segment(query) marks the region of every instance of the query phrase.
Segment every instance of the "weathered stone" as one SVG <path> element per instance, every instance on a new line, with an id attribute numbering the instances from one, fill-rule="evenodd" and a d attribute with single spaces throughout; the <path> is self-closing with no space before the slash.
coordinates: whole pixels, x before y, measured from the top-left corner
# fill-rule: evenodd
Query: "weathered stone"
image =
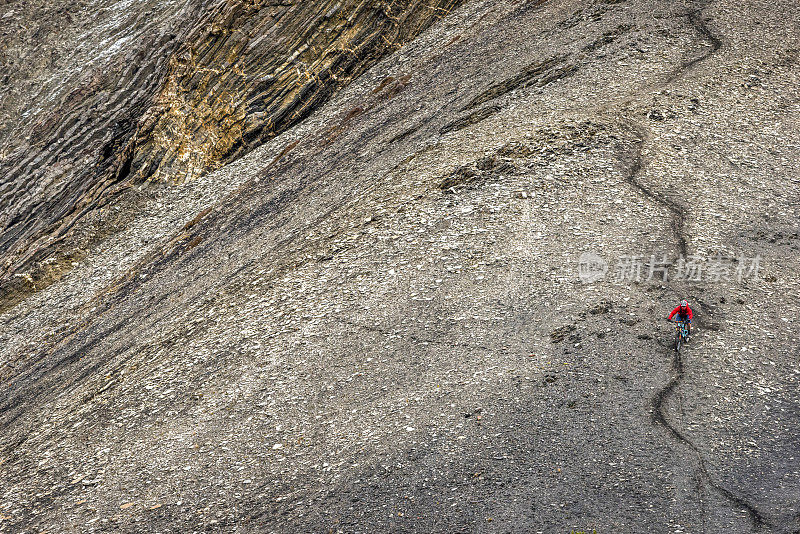
<path id="1" fill-rule="evenodd" d="M 87 244 L 70 272 L 0 314 L 0 532 L 477 532 L 639 532 L 793 532 L 797 526 L 797 398 L 798 220 L 800 133 L 796 127 L 800 4 L 723 0 L 691 6 L 660 1 L 473 2 L 465 3 L 395 53 L 390 53 L 293 127 L 216 170 L 187 181 L 161 179 L 132 186 L 99 209 L 89 209 L 72 231 Z M 693 338 L 677 353 L 667 315 L 680 298 L 688 298 L 696 313 Z M 685 271 L 688 260 L 706 267 L 700 280 L 647 272 L 664 255 Z M 442 128 L 487 107 L 498 111 L 443 134 Z M 218 17 L 208 32 L 222 38 L 229 24 Z M 726 272 L 710 268 L 719 257 L 728 258 Z M 152 166 L 156 175 L 168 165 L 153 155 Z M 534 73 L 549 57 L 565 61 Z M 345 4 L 319 12 L 335 19 Z M 149 117 L 151 132 L 162 122 L 158 114 Z M 276 11 L 300 4 L 271 2 Z M 664 120 L 647 117 L 656 108 Z"/>
<path id="2" fill-rule="evenodd" d="M 384 55 L 393 52 L 458 5 L 461 0 L 389 0 L 376 3 L 330 0 L 303 2 L 222 1 L 212 6 L 195 0 L 183 5 L 148 2 L 110 4 L 105 15 L 107 32 L 44 1 L 31 9 L 0 8 L 0 17 L 16 21 L 18 27 L 4 36 L 5 59 L 0 74 L 6 88 L 0 115 L 0 133 L 4 138 L 0 162 L 0 310 L 29 292 L 44 287 L 67 271 L 88 243 L 107 234 L 108 227 L 74 231 L 90 211 L 98 209 L 143 180 L 180 183 L 223 165 L 301 121 Z M 34 79 L 42 80 L 42 89 L 35 93 L 28 88 Z M 55 28 L 72 39 L 56 38 Z"/>

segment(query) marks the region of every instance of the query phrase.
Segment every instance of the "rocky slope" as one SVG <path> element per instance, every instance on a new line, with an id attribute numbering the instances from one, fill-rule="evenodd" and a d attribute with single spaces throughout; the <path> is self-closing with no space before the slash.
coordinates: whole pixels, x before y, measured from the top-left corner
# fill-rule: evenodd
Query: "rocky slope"
<path id="1" fill-rule="evenodd" d="M 150 137 L 129 132 L 139 153 L 135 168 L 165 180 L 130 180 L 122 196 L 109 193 L 125 180 L 110 179 L 108 196 L 83 215 L 73 235 L 86 246 L 47 287 L 17 289 L 0 319 L 0 473 L 0 532 L 386 532 L 797 532 L 800 528 L 798 305 L 800 105 L 800 9 L 794 2 L 722 1 L 689 5 L 641 1 L 443 2 L 438 23 L 406 2 L 389 42 L 353 64 L 350 81 L 292 96 L 266 89 L 258 106 L 203 104 L 209 82 L 235 88 L 235 78 L 202 69 L 184 44 L 152 52 L 171 61 L 163 91 L 184 95 L 154 116 Z M 119 23 L 125 32 L 161 32 L 176 16 L 175 42 L 204 42 L 192 34 L 227 10 L 186 4 L 143 25 Z M 696 310 L 698 327 L 687 349 L 676 354 L 665 315 L 685 295 Z M 61 159 L 12 135 L 5 138 L 38 173 Z M 262 9 L 309 9 L 323 29 L 337 17 L 324 2 L 287 3 Z M 260 73 L 268 57 L 250 58 L 232 43 L 212 61 L 216 70 L 228 56 Z M 609 262 L 592 283 L 579 276 L 579 260 L 588 251 Z M 224 27 L 269 30 L 243 5 Z M 24 204 L 14 180 L 3 182 L 9 210 Z M 666 281 L 646 265 L 651 256 L 671 262 Z M 6 98 L 2 110 L 15 121 L 28 103 Z M 41 215 L 71 220 L 39 194 Z M 370 41 L 367 29 L 350 37 L 356 46 Z M 5 243 L 23 243 L 6 222 Z M 190 132 L 169 143 L 158 131 Z M 88 188 L 72 173 L 66 187 Z M 236 140 L 258 122 L 253 139 Z M 75 150 L 93 150 L 86 135 Z"/>
<path id="2" fill-rule="evenodd" d="M 329 0 L 310 2 L 139 2 L 89 2 L 54 6 L 51 2 L 11 3 L 0 9 L 0 19 L 15 23 L 3 34 L 3 103 L 0 109 L 0 132 L 4 138 L 0 154 L 3 196 L 0 202 L 0 306 L 6 307 L 59 278 L 94 242 L 124 225 L 124 221 L 92 221 L 91 214 L 144 180 L 182 182 L 224 164 L 301 121 L 351 80 L 388 53 L 394 51 L 457 5 L 458 0 L 365 2 Z"/>

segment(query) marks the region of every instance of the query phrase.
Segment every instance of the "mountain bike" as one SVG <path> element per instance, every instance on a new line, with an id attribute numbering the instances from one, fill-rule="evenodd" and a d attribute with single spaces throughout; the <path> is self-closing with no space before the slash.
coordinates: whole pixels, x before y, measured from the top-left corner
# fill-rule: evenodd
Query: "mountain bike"
<path id="1" fill-rule="evenodd" d="M 676 341 L 675 343 L 676 351 L 680 353 L 681 346 L 688 341 L 689 335 L 689 321 L 670 321 L 675 324 L 676 332 Z"/>

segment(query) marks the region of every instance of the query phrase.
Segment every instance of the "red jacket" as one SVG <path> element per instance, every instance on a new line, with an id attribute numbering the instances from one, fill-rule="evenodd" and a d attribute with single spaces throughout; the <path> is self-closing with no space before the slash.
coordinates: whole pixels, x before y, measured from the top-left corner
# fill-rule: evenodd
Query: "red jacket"
<path id="1" fill-rule="evenodd" d="M 681 310 L 680 306 L 679 306 L 672 310 L 668 317 L 668 320 L 672 320 L 673 316 L 677 314 L 681 314 Z M 684 314 L 689 317 L 688 318 L 690 322 L 691 321 L 693 316 L 692 310 L 688 305 Z"/>

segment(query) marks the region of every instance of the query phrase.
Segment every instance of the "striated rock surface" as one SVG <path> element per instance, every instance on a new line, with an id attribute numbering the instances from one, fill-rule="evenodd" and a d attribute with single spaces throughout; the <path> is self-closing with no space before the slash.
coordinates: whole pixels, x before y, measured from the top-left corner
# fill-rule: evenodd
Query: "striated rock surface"
<path id="1" fill-rule="evenodd" d="M 139 124 L 159 91 L 172 54 L 186 32 L 186 23 L 198 17 L 202 6 L 176 2 L 78 2 L 65 4 L 49 2 L 10 2 L 0 7 L 3 26 L 0 120 L 0 229 L 0 292 L 4 305 L 59 276 L 69 265 L 68 260 L 81 258 L 87 239 L 69 239 L 68 231 L 101 201 L 120 191 L 130 171 L 127 153 Z M 54 256 L 54 245 L 60 243 L 64 257 Z"/>
<path id="2" fill-rule="evenodd" d="M 82 5 L 45 3 L 9 4 L 0 9 L 0 19 L 10 22 L 3 34 L 3 102 L 0 112 L 0 186 L 3 194 L 0 209 L 0 305 L 8 306 L 32 290 L 46 286 L 82 257 L 87 245 L 124 225 L 124 221 L 87 222 L 87 215 L 145 179 L 174 183 L 191 179 L 232 160 L 297 123 L 387 53 L 393 52 L 460 3 L 456 0 L 363 2 L 334 0 L 306 2 L 226 1 L 212 3 L 193 0 L 186 2 L 86 2 Z"/>
<path id="3" fill-rule="evenodd" d="M 800 140 L 800 8 L 795 1 L 731 1 L 692 4 L 639 1 L 490 2 L 466 1 L 330 95 L 277 93 L 219 117 L 181 90 L 218 83 L 233 93 L 233 73 L 209 77 L 195 65 L 205 46 L 174 45 L 167 81 L 152 97 L 193 103 L 183 115 L 167 105 L 147 123 L 151 137 L 131 133 L 134 145 L 157 155 L 157 132 L 176 131 L 161 157 L 131 159 L 130 176 L 148 167 L 159 180 L 137 185 L 84 218 L 85 251 L 59 280 L 5 308 L 0 320 L 0 532 L 620 532 L 795 533 L 800 527 L 798 364 Z M 663 319 L 681 297 L 694 307 L 696 331 L 682 353 L 674 351 L 672 327 Z M 321 99 L 309 116 L 274 130 L 280 109 L 304 110 L 306 96 Z M 217 146 L 235 161 L 185 180 Z M 195 17 L 225 20 L 225 8 L 200 5 Z M 578 267 L 588 251 L 596 278 L 589 282 Z M 318 10 L 325 29 L 341 15 Z M 208 139 L 177 133 L 218 131 Z M 256 18 L 232 15 L 244 29 Z M 167 179 L 168 166 L 187 172 Z M 179 25 L 182 37 L 201 30 Z M 666 281 L 656 268 L 670 262 Z"/>

